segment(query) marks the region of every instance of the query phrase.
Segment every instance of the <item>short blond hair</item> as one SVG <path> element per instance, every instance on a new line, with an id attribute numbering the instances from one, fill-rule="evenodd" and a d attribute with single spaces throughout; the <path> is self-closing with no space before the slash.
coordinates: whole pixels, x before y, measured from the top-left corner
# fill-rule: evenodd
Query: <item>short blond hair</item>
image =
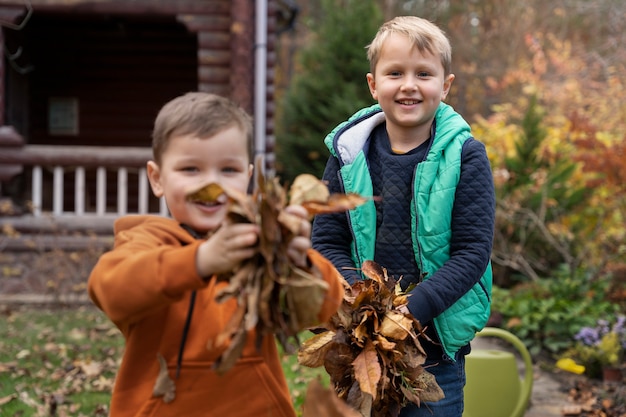
<path id="1" fill-rule="evenodd" d="M 428 52 L 434 55 L 439 55 L 444 69 L 444 75 L 448 76 L 451 72 L 451 63 L 452 55 L 450 42 L 443 31 L 437 26 L 428 20 L 415 16 L 398 16 L 393 19 L 388 21 L 381 26 L 373 40 L 367 47 L 367 57 L 370 63 L 370 71 L 374 73 L 384 42 L 393 34 L 403 35 L 409 38 L 412 44 L 421 52 Z"/>
<path id="2" fill-rule="evenodd" d="M 173 99 L 163 106 L 156 117 L 152 134 L 152 142 L 153 158 L 157 164 L 161 164 L 161 158 L 168 146 L 171 138 L 175 136 L 194 135 L 204 138 L 211 137 L 233 126 L 239 128 L 246 136 L 248 148 L 248 155 L 251 160 L 253 152 L 253 128 L 252 117 L 242 108 L 230 99 L 215 94 L 200 92 L 190 92 Z"/>

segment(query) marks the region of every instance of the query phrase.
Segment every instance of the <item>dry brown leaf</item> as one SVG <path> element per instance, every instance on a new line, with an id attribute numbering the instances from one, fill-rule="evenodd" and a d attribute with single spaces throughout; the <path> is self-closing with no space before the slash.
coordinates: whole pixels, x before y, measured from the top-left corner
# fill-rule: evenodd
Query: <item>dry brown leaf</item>
<path id="1" fill-rule="evenodd" d="M 358 384 L 358 383 L 353 376 L 354 373 L 352 363 L 357 354 L 354 351 L 345 341 L 341 342 L 337 341 L 342 339 L 342 333 L 336 333 L 333 338 L 333 342 L 328 346 L 324 360 L 324 368 L 329 375 L 332 382 L 339 381 L 353 381 Z M 350 387 L 335 385 L 336 390 L 340 391 Z"/>
<path id="2" fill-rule="evenodd" d="M 76 360 L 73 365 L 80 369 L 86 376 L 91 377 L 96 376 L 102 373 L 103 367 L 102 363 L 97 361 L 89 360 L 77 360 Z"/>
<path id="3" fill-rule="evenodd" d="M 8 403 L 17 398 L 17 394 L 13 394 L 3 397 L 0 398 L 0 406 L 4 405 Z"/>
<path id="4" fill-rule="evenodd" d="M 439 386 L 436 382 L 434 375 L 422 368 L 422 371 L 415 380 L 417 388 L 417 394 L 420 400 L 430 402 L 437 402 L 445 397 L 443 392 Z"/>
<path id="5" fill-rule="evenodd" d="M 381 377 L 381 366 L 375 349 L 372 343 L 368 341 L 360 354 L 356 357 L 352 363 L 354 369 L 355 379 L 359 382 L 359 386 L 362 392 L 366 393 L 371 395 L 373 400 L 375 401 L 377 396 L 377 387 Z"/>
<path id="6" fill-rule="evenodd" d="M 300 205 L 304 203 L 313 201 L 318 202 L 324 202 L 328 200 L 329 196 L 329 192 L 325 183 L 313 175 L 309 174 L 301 174 L 295 178 L 293 183 L 290 188 L 289 195 L 291 204 Z"/>
<path id="7" fill-rule="evenodd" d="M 222 187 L 215 183 L 212 183 L 199 189 L 189 193 L 186 197 L 187 201 L 215 202 L 216 202 L 221 195 L 225 193 Z"/>
<path id="8" fill-rule="evenodd" d="M 404 340 L 410 333 L 410 329 L 412 328 L 413 322 L 411 318 L 407 317 L 402 313 L 395 311 L 386 311 L 379 329 L 380 334 L 386 337 L 399 340 Z"/>
<path id="9" fill-rule="evenodd" d="M 578 416 L 582 413 L 582 409 L 581 406 L 577 405 L 565 405 L 567 406 L 563 406 L 561 410 L 561 414 L 564 416 Z"/>
<path id="10" fill-rule="evenodd" d="M 303 342 L 298 351 L 298 363 L 304 366 L 311 367 L 319 367 L 324 365 L 324 360 L 326 352 L 330 347 L 330 343 L 333 339 L 335 333 L 331 331 L 327 331 L 315 335 Z"/>
<path id="11" fill-rule="evenodd" d="M 176 387 L 174 381 L 170 378 L 168 370 L 167 362 L 161 354 L 158 354 L 157 356 L 159 364 L 159 373 L 153 389 L 153 397 L 163 397 L 163 401 L 167 404 L 175 399 L 175 395 Z"/>
<path id="12" fill-rule="evenodd" d="M 372 199 L 376 200 L 376 197 L 364 197 L 357 194 L 350 193 L 348 194 L 331 194 L 326 201 L 321 202 L 319 201 L 306 201 L 302 203 L 302 206 L 306 208 L 309 213 L 313 215 L 335 213 L 343 212 L 349 210 L 351 210 L 359 206 Z"/>
<path id="13" fill-rule="evenodd" d="M 356 409 L 364 416 L 371 416 L 373 415 L 372 411 L 374 402 L 371 394 L 361 391 L 359 383 L 355 380 L 349 390 L 347 394 L 347 403 L 351 406 Z"/>
<path id="14" fill-rule="evenodd" d="M 214 363 L 213 368 L 218 374 L 223 374 L 233 367 L 240 357 L 245 346 L 247 333 L 244 327 L 238 327 L 235 334 L 233 334 L 230 343 L 227 348 Z"/>
<path id="15" fill-rule="evenodd" d="M 319 320 L 318 318 L 319 308 L 323 303 L 328 289 L 328 285 L 325 281 L 302 269 L 294 267 L 292 271 L 293 276 L 290 277 L 291 285 L 285 286 L 286 289 L 285 296 L 292 323 L 293 329 L 298 327 L 305 328 L 318 324 Z M 293 278 L 297 275 L 297 279 Z"/>
<path id="16" fill-rule="evenodd" d="M 376 344 L 380 344 L 382 349 L 387 350 L 392 350 L 395 348 L 396 344 L 395 342 L 389 340 L 383 336 L 379 335 L 377 335 L 375 340 L 374 343 Z"/>

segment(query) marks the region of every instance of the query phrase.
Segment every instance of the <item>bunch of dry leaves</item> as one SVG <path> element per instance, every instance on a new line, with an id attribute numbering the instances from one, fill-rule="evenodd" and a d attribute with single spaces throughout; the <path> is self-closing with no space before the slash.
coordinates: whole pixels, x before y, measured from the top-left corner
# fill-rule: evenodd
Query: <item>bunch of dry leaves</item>
<path id="1" fill-rule="evenodd" d="M 407 295 L 402 292 L 396 280 L 388 275 L 386 269 L 371 260 L 362 264 L 362 272 L 368 279 L 347 287 L 343 305 L 327 325 L 326 330 L 305 341 L 298 352 L 298 360 L 301 365 L 312 367 L 325 367 L 337 396 L 365 416 L 379 417 L 398 416 L 401 408 L 411 402 L 419 406 L 424 401 L 437 401 L 443 398 L 443 393 L 432 374 L 423 367 L 426 357 L 419 340 L 420 337 L 426 337 L 420 324 L 406 309 Z"/>
<path id="2" fill-rule="evenodd" d="M 304 269 L 295 265 L 287 255 L 288 243 L 299 234 L 302 219 L 284 210 L 288 204 L 298 204 L 304 206 L 312 217 L 317 213 L 344 211 L 363 203 L 366 199 L 354 194 L 330 195 L 325 184 L 314 176 L 305 174 L 297 177 L 289 191 L 280 185 L 278 178 L 267 179 L 259 174 L 255 191 L 251 195 L 224 188 L 214 183 L 188 194 L 190 200 L 215 201 L 224 193 L 229 199 L 228 220 L 235 223 L 247 222 L 259 224 L 261 230 L 258 255 L 240 264 L 238 269 L 221 278 L 229 283 L 217 294 L 217 302 L 235 298 L 239 307 L 217 339 L 208 343 L 220 345 L 228 344 L 227 348 L 214 364 L 216 372 L 223 373 L 229 370 L 241 355 L 249 331 L 255 329 L 258 339 L 270 333 L 275 334 L 285 351 L 293 353 L 299 344 L 297 337 L 299 331 L 315 324 L 324 299 L 327 286 L 314 268 Z"/>

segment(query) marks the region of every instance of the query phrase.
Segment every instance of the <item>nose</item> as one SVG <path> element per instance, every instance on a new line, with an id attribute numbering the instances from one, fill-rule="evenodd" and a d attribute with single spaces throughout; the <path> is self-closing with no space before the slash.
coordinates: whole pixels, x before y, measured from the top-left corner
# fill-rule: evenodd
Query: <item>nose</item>
<path id="1" fill-rule="evenodd" d="M 204 184 L 218 183 L 219 181 L 219 177 L 215 171 L 213 170 L 208 170 L 202 176 L 202 180 L 200 181 Z"/>
<path id="2" fill-rule="evenodd" d="M 407 75 L 404 79 L 401 88 L 404 91 L 413 91 L 417 89 L 417 82 L 416 77 L 415 77 L 411 75 Z"/>

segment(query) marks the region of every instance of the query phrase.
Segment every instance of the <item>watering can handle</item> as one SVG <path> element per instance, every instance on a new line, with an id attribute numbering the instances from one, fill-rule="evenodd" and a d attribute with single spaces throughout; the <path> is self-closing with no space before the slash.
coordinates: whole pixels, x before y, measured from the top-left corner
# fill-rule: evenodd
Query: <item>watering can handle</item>
<path id="1" fill-rule="evenodd" d="M 533 377 L 532 359 L 524 343 L 515 335 L 503 329 L 494 327 L 486 327 L 475 335 L 478 337 L 496 337 L 504 340 L 514 346 L 520 355 L 524 363 L 525 368 L 524 379 L 522 385 L 522 392 L 519 400 L 511 416 L 514 417 L 522 417 L 527 407 L 530 397 L 532 389 Z"/>

